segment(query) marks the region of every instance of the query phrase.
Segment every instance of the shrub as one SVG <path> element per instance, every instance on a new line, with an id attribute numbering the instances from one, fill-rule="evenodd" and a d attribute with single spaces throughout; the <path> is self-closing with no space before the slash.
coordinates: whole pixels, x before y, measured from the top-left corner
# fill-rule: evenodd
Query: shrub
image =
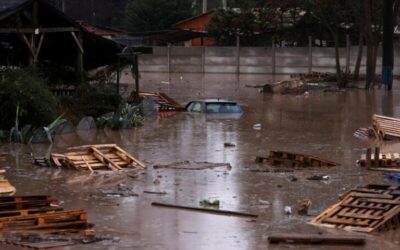
<path id="1" fill-rule="evenodd" d="M 31 70 L 23 70 L 19 69 L 8 72 L 0 82 L 0 113 L 2 117 L 0 125 L 0 129 L 9 129 L 14 125 L 16 118 L 16 110 L 19 105 L 19 123 L 22 125 L 30 124 L 35 127 L 42 126 L 51 122 L 56 118 L 56 114 L 57 102 L 48 88 L 44 79 L 40 77 Z"/>

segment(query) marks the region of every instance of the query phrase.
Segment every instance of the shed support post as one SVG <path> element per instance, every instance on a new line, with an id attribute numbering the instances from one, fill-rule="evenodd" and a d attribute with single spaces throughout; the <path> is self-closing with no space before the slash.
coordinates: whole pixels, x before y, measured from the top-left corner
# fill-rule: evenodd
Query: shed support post
<path id="1" fill-rule="evenodd" d="M 71 32 L 71 34 L 77 46 L 77 65 L 76 65 L 78 73 L 83 77 L 84 67 L 83 56 L 84 52 L 83 45 L 82 32 L 78 32 L 78 34 L 74 33 L 76 32 Z"/>

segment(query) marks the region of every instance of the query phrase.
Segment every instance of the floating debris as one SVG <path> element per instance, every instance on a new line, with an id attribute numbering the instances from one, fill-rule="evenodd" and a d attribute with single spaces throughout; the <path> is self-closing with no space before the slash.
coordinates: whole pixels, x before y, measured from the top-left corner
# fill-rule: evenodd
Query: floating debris
<path id="1" fill-rule="evenodd" d="M 310 234 L 288 233 L 280 233 L 278 234 L 273 234 L 268 237 L 269 243 L 279 243 L 302 244 L 338 244 L 361 245 L 365 245 L 366 241 L 365 237 L 356 236 L 340 235 L 334 235 L 314 234 Z"/>
<path id="2" fill-rule="evenodd" d="M 283 151 L 270 151 L 269 156 L 267 157 L 262 157 L 260 156 L 256 157 L 256 162 L 259 163 L 266 161 L 273 166 L 281 166 L 298 168 L 311 167 L 330 167 L 339 165 L 338 163 L 327 160 L 314 156 L 303 154 L 289 152 Z"/>
<path id="3" fill-rule="evenodd" d="M 117 171 L 133 169 L 141 169 L 146 168 L 144 164 L 115 144 L 100 144 L 98 145 L 88 145 L 69 148 L 70 152 L 63 154 L 57 154 L 55 153 L 51 154 L 51 161 L 55 166 L 69 168 L 73 168 L 80 171 L 80 170 L 93 172 L 96 170 L 108 170 Z"/>
<path id="4" fill-rule="evenodd" d="M 400 186 L 380 185 L 372 184 L 364 187 L 354 189 L 341 196 L 340 201 L 327 209 L 308 223 L 310 224 L 332 228 L 336 228 L 353 231 L 364 232 L 370 232 L 386 230 L 398 226 L 400 213 Z"/>
<path id="5" fill-rule="evenodd" d="M 232 166 L 228 163 L 220 163 L 200 162 L 192 162 L 185 160 L 187 161 L 172 162 L 174 163 L 164 164 L 158 164 L 153 166 L 154 169 L 158 169 L 165 168 L 169 169 L 190 170 L 198 170 L 211 169 L 220 167 L 224 167 L 228 170 L 231 170 Z"/>

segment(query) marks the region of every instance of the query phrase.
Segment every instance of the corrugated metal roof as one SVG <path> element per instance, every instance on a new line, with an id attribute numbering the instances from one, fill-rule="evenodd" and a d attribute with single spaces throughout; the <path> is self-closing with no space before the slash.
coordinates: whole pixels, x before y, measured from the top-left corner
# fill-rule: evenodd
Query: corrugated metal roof
<path id="1" fill-rule="evenodd" d="M 13 9 L 17 7 L 28 0 L 0 0 L 0 12 L 4 11 L 8 9 Z"/>

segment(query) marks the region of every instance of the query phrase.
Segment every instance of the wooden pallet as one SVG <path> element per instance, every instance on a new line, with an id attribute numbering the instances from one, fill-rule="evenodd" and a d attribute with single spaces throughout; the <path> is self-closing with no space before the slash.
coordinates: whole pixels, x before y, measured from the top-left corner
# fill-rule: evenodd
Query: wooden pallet
<path id="1" fill-rule="evenodd" d="M 40 214 L 58 211 L 62 211 L 63 209 L 59 207 L 41 207 L 39 208 L 23 209 L 17 210 L 19 209 L 9 210 L 0 210 L 0 220 L 3 218 L 10 218 L 22 216 L 27 216 L 35 214 Z"/>
<path id="2" fill-rule="evenodd" d="M 0 197 L 0 211 L 19 210 L 34 208 L 43 207 L 49 207 L 53 205 L 57 205 L 57 201 L 54 197 L 48 196 L 14 196 L 10 197 Z"/>
<path id="3" fill-rule="evenodd" d="M 378 139 L 383 139 L 400 138 L 400 119 L 398 119 L 391 117 L 378 115 L 374 114 L 372 117 L 372 120 L 373 128 Z"/>
<path id="4" fill-rule="evenodd" d="M 159 110 L 160 112 L 167 111 L 186 111 L 184 110 L 186 109 L 173 99 L 164 93 L 155 93 L 145 92 L 141 92 L 140 95 L 141 97 L 148 96 L 146 97 L 151 97 L 159 106 Z"/>
<path id="5" fill-rule="evenodd" d="M 357 164 L 362 167 L 366 167 L 371 170 L 385 171 L 394 172 L 400 172 L 400 154 L 398 153 L 380 153 L 380 149 L 379 147 L 375 147 L 375 153 L 372 153 L 372 149 L 370 148 L 366 149 L 366 154 L 362 154 L 360 159 L 356 161 Z"/>
<path id="6" fill-rule="evenodd" d="M 62 228 L 80 228 L 85 229 L 88 227 L 87 218 L 87 213 L 83 210 L 67 210 L 65 211 L 57 211 L 38 214 L 22 215 L 18 216 L 6 217 L 0 218 L 0 229 L 15 230 L 21 229 L 24 230 L 53 229 Z"/>
<path id="7" fill-rule="evenodd" d="M 351 231 L 366 232 L 380 231 L 397 227 L 400 221 L 400 186 L 395 187 L 387 185 L 368 185 L 364 187 L 352 190 L 341 196 L 340 201 L 327 209 L 309 222 L 309 224 L 333 228 L 337 228 Z"/>
<path id="8" fill-rule="evenodd" d="M 87 145 L 68 148 L 69 152 L 63 155 L 59 154 L 52 154 L 51 157 L 53 163 L 57 166 L 61 166 L 69 168 L 73 168 L 79 170 L 88 170 L 92 172 L 96 170 L 112 170 L 141 169 L 145 168 L 144 164 L 126 152 L 121 148 L 115 144 L 102 144 L 98 145 Z"/>
<path id="9" fill-rule="evenodd" d="M 270 151 L 269 156 L 267 157 L 256 157 L 256 162 L 261 163 L 266 161 L 273 166 L 299 167 L 330 167 L 339 165 L 338 163 L 334 162 L 310 155 L 294 153 L 290 152 L 282 151 Z"/>

